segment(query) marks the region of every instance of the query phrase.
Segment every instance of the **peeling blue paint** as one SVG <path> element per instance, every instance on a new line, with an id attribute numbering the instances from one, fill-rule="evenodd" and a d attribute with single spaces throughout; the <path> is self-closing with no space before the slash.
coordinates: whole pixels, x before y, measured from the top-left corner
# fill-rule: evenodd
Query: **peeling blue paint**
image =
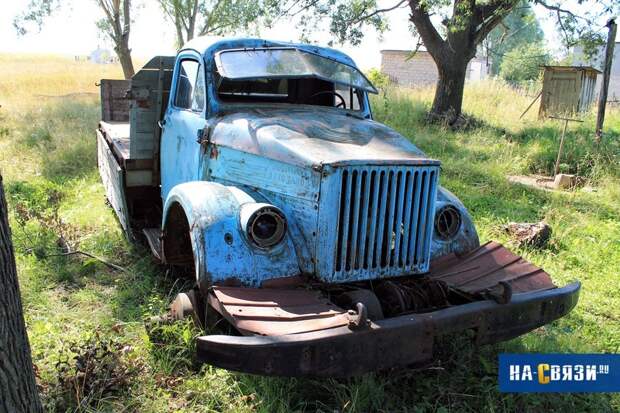
<path id="1" fill-rule="evenodd" d="M 259 286 L 262 281 L 273 278 L 293 276 L 299 274 L 299 267 L 296 253 L 289 232 L 282 243 L 266 252 L 256 247 L 244 237 L 239 221 L 239 211 L 243 204 L 257 202 L 254 198 L 238 188 L 225 186 L 214 182 L 188 182 L 176 186 L 172 189 L 164 206 L 164 217 L 168 217 L 168 212 L 174 203 L 178 203 L 186 213 L 190 229 L 191 241 L 195 257 L 196 276 L 199 281 L 208 283 L 227 283 Z M 226 242 L 227 234 L 233 242 Z M 161 228 L 167 227 L 165 219 Z"/>
<path id="2" fill-rule="evenodd" d="M 366 93 L 362 110 L 357 112 L 327 107 L 285 104 L 224 104 L 218 100 L 213 80 L 214 54 L 221 50 L 258 47 L 293 46 L 355 66 L 348 56 L 332 49 L 252 39 L 239 39 L 207 44 L 202 40 L 191 41 L 179 54 L 176 65 L 188 58 L 200 61 L 206 77 L 208 104 L 202 112 L 178 109 L 173 104 L 177 74 L 175 69 L 161 145 L 161 188 L 164 205 L 162 229 L 166 229 L 168 212 L 173 204 L 181 205 L 188 219 L 198 281 L 209 284 L 231 282 L 257 287 L 267 279 L 306 274 L 325 282 L 346 282 L 427 272 L 430 259 L 452 252 L 464 253 L 478 246 L 478 236 L 466 209 L 456 197 L 438 185 L 439 162 L 429 158 L 409 140 L 386 126 L 372 121 Z M 247 240 L 239 222 L 240 205 L 251 202 L 264 202 L 276 206 L 287 216 L 288 232 L 283 243 L 269 250 L 257 249 Z M 433 225 L 435 210 L 452 203 L 462 214 L 462 222 L 457 235 L 451 240 L 442 240 L 435 233 Z"/>

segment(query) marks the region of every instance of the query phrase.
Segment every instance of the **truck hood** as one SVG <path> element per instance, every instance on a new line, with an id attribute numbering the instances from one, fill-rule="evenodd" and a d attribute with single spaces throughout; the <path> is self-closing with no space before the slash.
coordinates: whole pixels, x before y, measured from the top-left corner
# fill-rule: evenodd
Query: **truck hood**
<path id="1" fill-rule="evenodd" d="M 337 164 L 358 161 L 372 163 L 428 164 L 438 162 L 428 158 L 410 141 L 395 131 L 382 124 L 366 119 L 361 119 L 342 110 L 315 106 L 290 105 L 286 107 L 239 109 L 232 113 L 218 117 L 214 123 L 210 139 L 215 144 L 292 164 L 303 166 L 313 166 L 321 164 Z"/>

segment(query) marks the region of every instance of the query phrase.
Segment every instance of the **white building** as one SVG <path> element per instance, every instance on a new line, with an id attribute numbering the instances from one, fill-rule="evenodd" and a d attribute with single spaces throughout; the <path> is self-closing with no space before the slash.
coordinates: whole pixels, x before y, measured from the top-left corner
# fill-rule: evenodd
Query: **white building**
<path id="1" fill-rule="evenodd" d="M 616 42 L 614 48 L 614 53 L 612 61 L 608 94 L 608 102 L 615 102 L 620 103 L 620 42 Z M 573 65 L 582 66 L 591 66 L 601 71 L 602 73 L 605 57 L 605 46 L 602 46 L 596 54 L 592 58 L 588 59 L 583 51 L 582 46 L 576 46 L 573 51 Z M 602 80 L 602 75 L 598 75 L 596 93 L 599 93 Z"/>
<path id="2" fill-rule="evenodd" d="M 409 50 L 381 50 L 381 72 L 387 75 L 393 83 L 407 87 L 434 85 L 438 79 L 438 72 L 437 67 L 429 52 L 425 50 L 420 50 L 412 55 L 413 51 Z M 469 81 L 473 81 L 485 79 L 488 75 L 488 68 L 487 59 L 483 57 L 476 57 L 468 63 L 466 79 Z"/>
<path id="3" fill-rule="evenodd" d="M 111 52 L 109 50 L 98 47 L 98 48 L 91 52 L 89 58 L 90 61 L 94 63 L 100 64 L 104 64 L 111 63 L 113 60 L 113 56 Z"/>

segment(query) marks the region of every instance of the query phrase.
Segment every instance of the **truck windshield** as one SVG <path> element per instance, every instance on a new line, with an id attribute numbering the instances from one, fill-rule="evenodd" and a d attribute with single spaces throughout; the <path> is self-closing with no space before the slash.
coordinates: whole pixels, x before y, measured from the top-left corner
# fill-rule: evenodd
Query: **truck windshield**
<path id="1" fill-rule="evenodd" d="M 219 53 L 216 58 L 218 72 L 223 78 L 231 80 L 274 79 L 296 78 L 311 77 L 373 93 L 377 93 L 376 89 L 359 70 L 351 66 L 311 53 L 292 48 L 269 48 L 262 49 L 226 50 Z"/>

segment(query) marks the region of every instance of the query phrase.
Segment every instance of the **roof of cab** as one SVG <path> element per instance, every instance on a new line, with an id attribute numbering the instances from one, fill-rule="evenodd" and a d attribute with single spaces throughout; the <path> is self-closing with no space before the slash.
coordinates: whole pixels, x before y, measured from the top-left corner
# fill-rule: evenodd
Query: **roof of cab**
<path id="1" fill-rule="evenodd" d="M 216 53 L 223 50 L 236 49 L 246 49 L 277 47 L 292 47 L 338 61 L 357 68 L 355 62 L 346 54 L 338 50 L 326 47 L 320 47 L 315 45 L 277 41 L 255 38 L 230 38 L 219 40 L 214 40 L 208 37 L 197 37 L 187 42 L 181 50 L 185 50 L 192 49 L 203 55 L 207 61 Z"/>

